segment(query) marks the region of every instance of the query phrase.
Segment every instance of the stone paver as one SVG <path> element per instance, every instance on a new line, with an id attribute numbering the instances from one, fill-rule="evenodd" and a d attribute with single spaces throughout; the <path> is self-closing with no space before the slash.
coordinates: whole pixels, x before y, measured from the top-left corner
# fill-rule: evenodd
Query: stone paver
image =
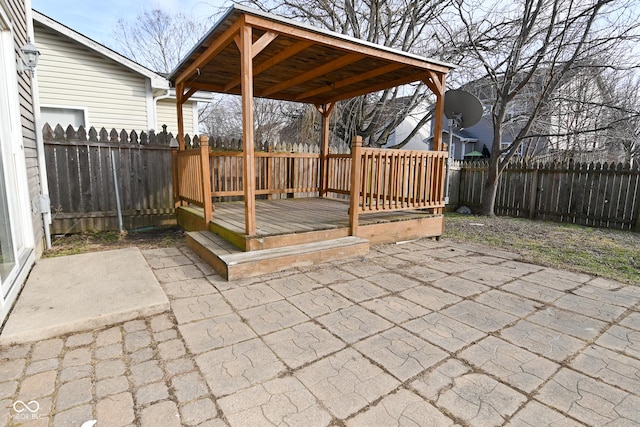
<path id="1" fill-rule="evenodd" d="M 459 418 L 472 425 L 485 426 L 500 425 L 518 409 L 520 405 L 526 401 L 526 397 L 518 392 L 485 375 L 472 373 L 455 378 L 452 388 L 441 393 L 436 404 L 446 409 Z"/>
<path id="2" fill-rule="evenodd" d="M 501 379 L 513 387 L 528 393 L 532 392 L 548 379 L 558 369 L 559 365 L 500 339 L 490 336 L 459 353 L 460 357 L 476 367 Z"/>
<path id="3" fill-rule="evenodd" d="M 385 394 L 396 388 L 399 382 L 378 367 L 372 364 L 353 350 L 347 349 L 304 368 L 294 374 L 320 401 L 334 415 L 339 418 L 346 418 Z"/>
<path id="4" fill-rule="evenodd" d="M 476 245 L 451 244 L 424 239 L 397 245 L 374 245 L 366 256 L 230 282 L 222 279 L 186 246 L 142 251 L 172 304 L 170 312 L 36 342 L 0 348 L 0 413 L 0 425 L 69 426 L 96 419 L 99 426 L 180 426 L 219 427 L 255 425 L 326 426 L 517 426 L 640 425 L 640 287 L 597 277 L 522 263 L 517 255 Z M 18 418 L 28 412 L 22 404 L 39 407 L 33 419 Z"/>
<path id="5" fill-rule="evenodd" d="M 447 357 L 447 353 L 406 331 L 397 327 L 381 333 L 377 334 L 358 343 L 354 347 L 363 354 L 378 363 L 399 380 L 404 381 L 419 374 Z"/>
<path id="6" fill-rule="evenodd" d="M 346 426 L 353 427 L 388 426 L 426 426 L 441 427 L 450 426 L 454 424 L 452 420 L 444 415 L 440 410 L 424 400 L 420 397 L 406 390 L 400 390 L 399 392 L 384 398 L 379 403 L 363 413 L 348 421 Z"/>
<path id="7" fill-rule="evenodd" d="M 284 371 L 285 367 L 278 359 L 276 355 L 259 339 L 254 339 L 206 353 L 196 357 L 196 361 L 215 397 L 227 395 L 267 379 L 271 379 Z"/>
<path id="8" fill-rule="evenodd" d="M 318 318 L 318 322 L 322 324 L 331 332 L 337 335 L 348 343 L 353 343 L 361 339 L 391 327 L 391 323 L 359 306 L 352 306 L 330 314 Z"/>
<path id="9" fill-rule="evenodd" d="M 340 340 L 324 329 L 315 323 L 308 322 L 267 335 L 263 338 L 264 342 L 283 360 L 286 365 L 293 369 L 298 368 L 306 364 L 317 360 L 322 357 L 337 351 L 345 347 L 345 343 Z"/>
<path id="10" fill-rule="evenodd" d="M 587 425 L 600 426 L 615 422 L 621 425 L 640 425 L 640 397 L 626 392 L 571 370 L 563 368 L 540 390 L 536 397 L 542 402 L 581 421 Z"/>
<path id="11" fill-rule="evenodd" d="M 277 331 L 309 320 L 309 318 L 288 301 L 284 300 L 280 300 L 275 302 L 244 310 L 239 313 L 257 334 L 262 335 Z"/>
<path id="12" fill-rule="evenodd" d="M 295 377 L 285 377 L 268 381 L 264 383 L 241 391 L 230 396 L 225 397 L 219 400 L 219 404 L 231 426 L 235 427 L 269 425 L 306 426 L 312 427 L 317 426 L 326 426 L 331 420 L 331 415 L 321 408 L 314 397 Z"/>

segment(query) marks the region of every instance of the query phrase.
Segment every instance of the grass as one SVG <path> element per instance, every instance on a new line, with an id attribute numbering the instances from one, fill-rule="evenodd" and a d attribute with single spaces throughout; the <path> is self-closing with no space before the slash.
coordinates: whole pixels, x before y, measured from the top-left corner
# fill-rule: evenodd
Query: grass
<path id="1" fill-rule="evenodd" d="M 546 266 L 590 274 L 626 283 L 640 284 L 640 233 L 585 227 L 572 224 L 564 224 L 505 217 L 487 217 L 452 213 L 446 215 L 443 239 L 466 243 L 472 242 L 521 254 L 524 261 Z"/>

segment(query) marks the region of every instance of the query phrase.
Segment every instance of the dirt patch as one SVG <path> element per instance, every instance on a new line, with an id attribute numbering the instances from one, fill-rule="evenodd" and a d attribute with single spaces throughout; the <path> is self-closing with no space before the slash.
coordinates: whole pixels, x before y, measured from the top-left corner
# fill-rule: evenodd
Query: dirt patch
<path id="1" fill-rule="evenodd" d="M 184 231 L 179 227 L 175 226 L 173 227 L 164 227 L 143 229 L 122 234 L 116 231 L 96 232 L 90 232 L 67 235 L 60 235 L 52 236 L 52 249 L 45 251 L 44 257 L 52 257 L 90 252 L 118 249 L 128 247 L 137 247 L 141 249 L 149 249 L 169 247 L 173 247 L 184 243 Z"/>

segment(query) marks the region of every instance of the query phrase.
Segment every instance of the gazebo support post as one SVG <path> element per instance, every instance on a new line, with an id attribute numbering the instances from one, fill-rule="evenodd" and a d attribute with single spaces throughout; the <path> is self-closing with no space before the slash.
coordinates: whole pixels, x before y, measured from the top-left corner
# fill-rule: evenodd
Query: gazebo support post
<path id="1" fill-rule="evenodd" d="M 429 71 L 426 77 L 423 81 L 432 91 L 436 96 L 436 103 L 434 115 L 434 131 L 433 129 L 434 142 L 433 151 L 440 151 L 444 150 L 442 139 L 442 132 L 443 128 L 442 117 L 444 117 L 444 97 L 446 85 L 446 74 Z M 440 179 L 440 194 L 444 194 L 444 179 Z M 434 208 L 431 212 L 438 214 L 443 214 L 443 208 Z"/>
<path id="2" fill-rule="evenodd" d="M 327 192 L 328 184 L 328 160 L 329 150 L 330 128 L 330 115 L 336 103 L 329 103 L 331 104 L 316 105 L 317 110 L 322 114 L 322 130 L 320 152 L 320 178 L 319 193 L 320 197 L 325 197 Z"/>
<path id="3" fill-rule="evenodd" d="M 256 234 L 255 189 L 255 182 L 254 131 L 253 100 L 253 66 L 252 43 L 252 27 L 243 22 L 240 29 L 241 77 L 241 86 L 243 129 L 243 179 L 245 211 L 245 235 L 252 236 Z"/>
<path id="4" fill-rule="evenodd" d="M 350 233 L 351 237 L 357 235 L 359 220 L 359 212 L 360 208 L 359 204 L 360 200 L 361 174 L 362 137 L 360 136 L 353 137 L 351 152 L 352 151 L 351 179 L 350 202 L 349 217 Z"/>

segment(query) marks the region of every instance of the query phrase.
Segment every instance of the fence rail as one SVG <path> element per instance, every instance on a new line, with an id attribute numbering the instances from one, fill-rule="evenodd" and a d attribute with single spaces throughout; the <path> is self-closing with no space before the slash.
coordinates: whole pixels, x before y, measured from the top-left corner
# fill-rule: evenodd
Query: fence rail
<path id="1" fill-rule="evenodd" d="M 589 226 L 640 231 L 640 170 L 637 165 L 633 168 L 627 165 L 608 163 L 539 163 L 511 162 L 500 177 L 495 205 L 495 213 L 499 215 L 556 221 Z M 487 169 L 487 164 L 483 162 L 463 164 L 460 171 L 459 204 L 475 208 L 480 208 Z"/>

